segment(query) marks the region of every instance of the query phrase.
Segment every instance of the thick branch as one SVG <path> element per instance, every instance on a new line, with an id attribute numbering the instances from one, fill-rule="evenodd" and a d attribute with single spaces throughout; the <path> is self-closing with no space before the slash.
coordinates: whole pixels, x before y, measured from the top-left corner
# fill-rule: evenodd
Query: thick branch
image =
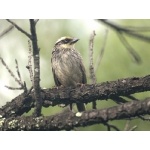
<path id="1" fill-rule="evenodd" d="M 30 28 L 32 36 L 32 42 L 33 50 L 34 66 L 34 84 L 33 86 L 35 91 L 34 92 L 35 99 L 36 101 L 36 106 L 35 108 L 34 115 L 37 116 L 41 115 L 42 101 L 40 93 L 40 61 L 39 57 L 40 55 L 38 46 L 37 41 L 36 30 L 35 25 L 35 21 L 32 19 L 30 19 Z"/>
<path id="2" fill-rule="evenodd" d="M 120 105 L 109 108 L 107 108 L 99 110 L 92 110 L 84 112 L 79 114 L 70 112 L 66 112 L 52 116 L 46 117 L 41 116 L 41 117 L 34 118 L 31 116 L 27 117 L 21 116 L 23 117 L 9 118 L 8 119 L 2 118 L 0 120 L 0 130 L 70 130 L 74 128 L 74 127 L 87 126 L 92 125 L 98 123 L 105 123 L 110 120 L 117 120 L 135 117 L 140 115 L 149 114 L 150 114 L 150 99 L 147 99 L 143 101 L 134 101 L 130 102 Z"/>
<path id="3" fill-rule="evenodd" d="M 122 79 L 120 79 L 116 81 L 105 82 L 94 85 L 84 85 L 81 89 L 80 86 L 75 88 L 67 88 L 60 87 L 62 88 L 45 89 L 41 90 L 44 92 L 41 92 L 43 101 L 43 106 L 47 107 L 51 105 L 54 106 L 62 103 L 67 104 L 69 104 L 77 102 L 82 102 L 86 103 L 91 102 L 95 100 L 105 100 L 115 96 L 126 96 L 132 94 L 141 92 L 148 91 L 150 90 L 150 74 L 149 76 L 141 77 L 137 77 Z M 9 102 L 4 106 L 0 109 L 0 115 L 6 118 L 12 116 L 16 116 L 21 115 L 25 112 L 29 111 L 33 106 L 34 108 L 34 95 L 32 91 L 28 97 L 24 97 L 24 93 L 15 98 L 10 102 Z"/>

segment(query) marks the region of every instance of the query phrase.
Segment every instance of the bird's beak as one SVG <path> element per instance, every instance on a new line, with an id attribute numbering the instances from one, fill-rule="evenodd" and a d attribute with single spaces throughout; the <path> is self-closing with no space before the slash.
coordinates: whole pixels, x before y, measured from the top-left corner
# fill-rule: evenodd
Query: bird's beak
<path id="1" fill-rule="evenodd" d="M 76 43 L 79 39 L 77 38 L 73 38 L 73 40 L 69 43 L 72 44 Z"/>

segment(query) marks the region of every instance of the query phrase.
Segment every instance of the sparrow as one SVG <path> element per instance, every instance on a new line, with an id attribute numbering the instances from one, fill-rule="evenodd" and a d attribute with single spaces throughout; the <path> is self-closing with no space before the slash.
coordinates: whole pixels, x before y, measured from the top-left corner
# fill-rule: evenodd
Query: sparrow
<path id="1" fill-rule="evenodd" d="M 79 40 L 78 38 L 68 37 L 61 37 L 61 38 L 57 40 L 52 51 L 51 66 L 52 64 L 52 71 L 56 87 L 57 86 L 72 87 L 76 87 L 78 83 L 79 84 L 86 84 L 87 82 L 86 74 L 85 72 L 85 68 L 83 64 L 82 58 L 80 54 L 75 48 L 75 43 Z M 78 111 L 80 112 L 85 111 L 85 104 L 83 103 L 76 103 Z M 72 105 L 70 105 L 70 109 L 72 110 Z"/>

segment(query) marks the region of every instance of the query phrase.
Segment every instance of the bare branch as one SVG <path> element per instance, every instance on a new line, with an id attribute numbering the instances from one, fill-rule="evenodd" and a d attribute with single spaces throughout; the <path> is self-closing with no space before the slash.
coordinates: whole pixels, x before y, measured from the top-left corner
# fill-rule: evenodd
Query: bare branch
<path id="1" fill-rule="evenodd" d="M 8 22 L 15 26 L 16 30 L 17 29 L 24 34 L 30 39 L 31 39 L 31 35 L 25 31 L 15 23 L 9 19 L 6 19 Z"/>
<path id="2" fill-rule="evenodd" d="M 94 36 L 96 35 L 94 30 L 90 37 L 89 47 L 89 51 L 90 63 L 89 69 L 90 71 L 90 78 L 93 84 L 97 83 L 96 82 L 96 78 L 94 72 L 93 59 L 93 50 Z"/>
<path id="3" fill-rule="evenodd" d="M 127 101 L 121 97 L 117 96 L 111 96 L 110 98 L 115 102 L 118 104 L 120 104 L 128 102 L 129 101 Z"/>
<path id="4" fill-rule="evenodd" d="M 127 120 L 124 128 L 124 131 L 128 131 L 130 127 L 130 124 L 131 120 Z"/>
<path id="5" fill-rule="evenodd" d="M 136 33 L 135 34 L 135 30 L 131 30 L 133 29 L 123 27 L 116 24 L 108 21 L 109 20 L 103 19 L 98 19 L 98 21 L 100 21 L 112 28 L 116 31 L 118 32 L 119 31 L 124 33 L 128 35 L 138 39 L 141 40 L 142 40 L 149 43 L 150 39 L 150 37 L 148 36 L 143 35 Z"/>
<path id="6" fill-rule="evenodd" d="M 76 103 L 80 101 L 82 103 L 88 103 L 92 102 L 96 100 L 105 100 L 109 99 L 113 96 L 123 96 L 130 95 L 136 93 L 148 91 L 150 91 L 150 76 L 146 76 L 144 77 L 139 77 L 141 78 L 136 77 L 123 79 L 120 79 L 116 81 L 109 81 L 101 83 L 94 85 L 85 84 L 83 88 L 81 93 L 81 87 L 72 88 L 66 87 L 55 88 L 49 89 L 42 89 L 41 92 L 41 96 L 43 100 L 43 107 L 56 106 L 54 105 L 64 104 L 68 105 L 74 103 Z M 34 91 L 32 90 L 30 94 L 26 95 L 22 94 L 13 99 L 13 100 L 0 109 L 0 115 L 4 117 L 8 117 L 11 116 L 11 111 L 15 112 L 15 115 L 23 115 L 21 114 L 28 111 L 35 106 L 35 102 Z M 137 102 L 139 101 L 134 101 Z"/>
<path id="7" fill-rule="evenodd" d="M 130 95 L 126 96 L 126 97 L 132 100 L 140 101 L 138 99 L 131 95 Z"/>
<path id="8" fill-rule="evenodd" d="M 33 85 L 28 91 L 26 95 L 26 97 L 29 96 L 29 93 L 30 95 L 33 88 Z"/>
<path id="9" fill-rule="evenodd" d="M 146 117 L 148 118 L 141 116 L 137 116 L 144 121 L 150 121 L 150 117 Z"/>
<path id="10" fill-rule="evenodd" d="M 32 50 L 30 40 L 28 41 L 29 51 L 28 62 L 28 66 L 25 67 L 29 70 L 30 78 L 32 85 L 34 85 L 34 84 L 33 80 L 34 82 L 33 77 L 32 62 L 32 58 L 33 54 L 32 56 Z"/>
<path id="11" fill-rule="evenodd" d="M 136 125 L 132 127 L 128 130 L 130 131 L 134 131 L 137 127 L 137 125 Z"/>
<path id="12" fill-rule="evenodd" d="M 21 87 L 22 87 L 22 82 L 19 82 L 21 81 L 17 79 L 14 74 L 9 68 L 1 56 L 0 59 L 2 63 L 10 74 Z"/>
<path id="13" fill-rule="evenodd" d="M 35 24 L 36 25 L 39 20 L 40 19 L 36 19 L 34 20 Z"/>
<path id="14" fill-rule="evenodd" d="M 0 34 L 0 38 L 1 38 L 13 29 L 15 27 L 12 25 L 10 26 L 1 33 Z"/>
<path id="15" fill-rule="evenodd" d="M 149 32 L 150 31 L 150 27 L 147 26 L 143 27 L 145 26 L 141 27 L 143 26 L 136 27 L 138 26 L 123 26 L 123 27 L 128 29 L 132 31 L 130 32 Z"/>
<path id="16" fill-rule="evenodd" d="M 40 55 L 38 46 L 37 42 L 37 38 L 36 33 L 35 23 L 33 19 L 30 19 L 30 27 L 32 38 L 33 55 L 34 61 L 34 85 L 33 83 L 34 90 L 34 94 L 36 102 L 36 105 L 34 113 L 35 116 L 39 116 L 41 115 L 42 101 L 40 93 L 40 88 L 41 90 L 40 85 L 40 58 L 39 60 Z"/>
<path id="17" fill-rule="evenodd" d="M 130 124 L 131 120 L 127 120 L 126 124 L 125 125 L 124 131 L 133 131 L 138 127 L 136 126 L 130 127 Z"/>
<path id="18" fill-rule="evenodd" d="M 93 48 L 94 38 L 96 34 L 95 35 L 95 31 L 94 30 L 90 37 L 89 46 L 89 50 L 90 64 L 89 68 L 90 74 L 90 78 L 93 84 L 96 84 L 96 77 L 94 72 L 93 57 Z M 96 109 L 96 101 L 92 102 L 92 108 L 95 109 Z"/>
<path id="19" fill-rule="evenodd" d="M 20 72 L 19 69 L 17 60 L 15 58 L 16 67 L 18 78 L 19 76 L 20 83 L 22 83 Z M 23 85 L 24 84 L 22 84 L 22 85 Z"/>
<path id="20" fill-rule="evenodd" d="M 24 90 L 24 94 L 27 95 L 28 94 L 27 85 L 26 87 L 26 83 L 25 80 L 23 86 Z"/>
<path id="21" fill-rule="evenodd" d="M 124 36 L 123 36 L 121 32 L 117 32 L 118 36 L 120 40 L 127 49 L 131 55 L 134 59 L 135 62 L 137 63 L 141 63 L 141 59 L 139 55 L 138 55 L 134 49 L 128 42 Z"/>
<path id="22" fill-rule="evenodd" d="M 108 33 L 108 28 L 105 33 L 104 38 L 103 44 L 98 57 L 96 63 L 95 67 L 95 71 L 94 72 L 96 73 L 99 66 L 101 62 L 104 52 L 106 44 Z"/>
<path id="23" fill-rule="evenodd" d="M 106 123 L 103 124 L 106 126 L 107 126 L 107 130 L 110 131 L 111 131 L 111 128 L 117 131 L 121 131 L 116 127 L 117 126 L 111 125 L 106 122 Z"/>
<path id="24" fill-rule="evenodd" d="M 70 112 L 61 113 L 56 115 L 50 116 L 45 116 L 47 117 L 42 116 L 35 118 L 31 116 L 26 116 L 28 117 L 23 116 L 14 118 L 15 117 L 9 117 L 8 119 L 4 118 L 0 118 L 1 119 L 0 130 L 70 130 L 74 128 L 75 127 L 82 127 L 100 123 L 104 124 L 110 120 L 117 120 L 136 117 L 138 115 L 146 114 L 150 114 L 150 99 L 146 99 L 148 100 L 140 101 L 134 101 L 130 102 L 120 105 L 102 109 L 98 110 L 99 109 L 87 111 L 80 113 L 80 115 L 76 113 Z M 129 130 L 133 130 L 137 127 L 135 125 L 134 127 Z"/>
<path id="25" fill-rule="evenodd" d="M 20 88 L 16 87 L 12 87 L 5 85 L 5 87 L 11 90 L 23 90 L 23 87 L 18 87 Z"/>

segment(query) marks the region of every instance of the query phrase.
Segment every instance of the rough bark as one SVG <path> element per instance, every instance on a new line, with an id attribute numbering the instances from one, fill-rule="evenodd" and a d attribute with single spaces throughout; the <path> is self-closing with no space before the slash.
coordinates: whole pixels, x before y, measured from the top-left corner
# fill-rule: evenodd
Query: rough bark
<path id="1" fill-rule="evenodd" d="M 0 130 L 28 130 L 26 131 L 33 130 L 70 130 L 74 128 L 74 127 L 78 127 L 82 126 L 82 127 L 99 123 L 104 123 L 110 120 L 117 120 L 130 118 L 140 116 L 138 115 L 150 114 L 150 99 L 147 99 L 143 101 L 134 101 L 123 104 L 116 106 L 99 110 L 92 110 L 81 113 L 73 113 L 69 111 L 55 115 L 51 116 L 45 116 L 47 117 L 42 116 L 38 117 L 35 118 L 31 116 L 25 117 L 24 116 L 18 117 L 11 117 L 7 119 L 3 118 L 0 118 Z"/>
<path id="2" fill-rule="evenodd" d="M 120 79 L 116 81 L 112 81 L 100 83 L 95 85 L 91 85 L 87 84 L 81 87 L 79 86 L 75 88 L 68 88 L 60 87 L 62 88 L 43 89 L 41 93 L 43 101 L 43 106 L 45 107 L 54 106 L 62 103 L 67 104 L 78 102 L 84 102 L 86 103 L 91 102 L 95 100 L 106 100 L 112 97 L 119 96 L 125 96 L 136 93 L 140 92 L 149 91 L 150 89 L 150 76 L 147 76 L 143 77 L 137 77 L 122 79 Z M 3 117 L 7 118 L 11 116 L 19 116 L 28 111 L 35 106 L 34 93 L 32 92 L 27 96 L 29 97 L 25 97 L 24 94 L 19 95 L 10 102 L 9 102 L 4 106 L 0 109 L 0 115 Z"/>

